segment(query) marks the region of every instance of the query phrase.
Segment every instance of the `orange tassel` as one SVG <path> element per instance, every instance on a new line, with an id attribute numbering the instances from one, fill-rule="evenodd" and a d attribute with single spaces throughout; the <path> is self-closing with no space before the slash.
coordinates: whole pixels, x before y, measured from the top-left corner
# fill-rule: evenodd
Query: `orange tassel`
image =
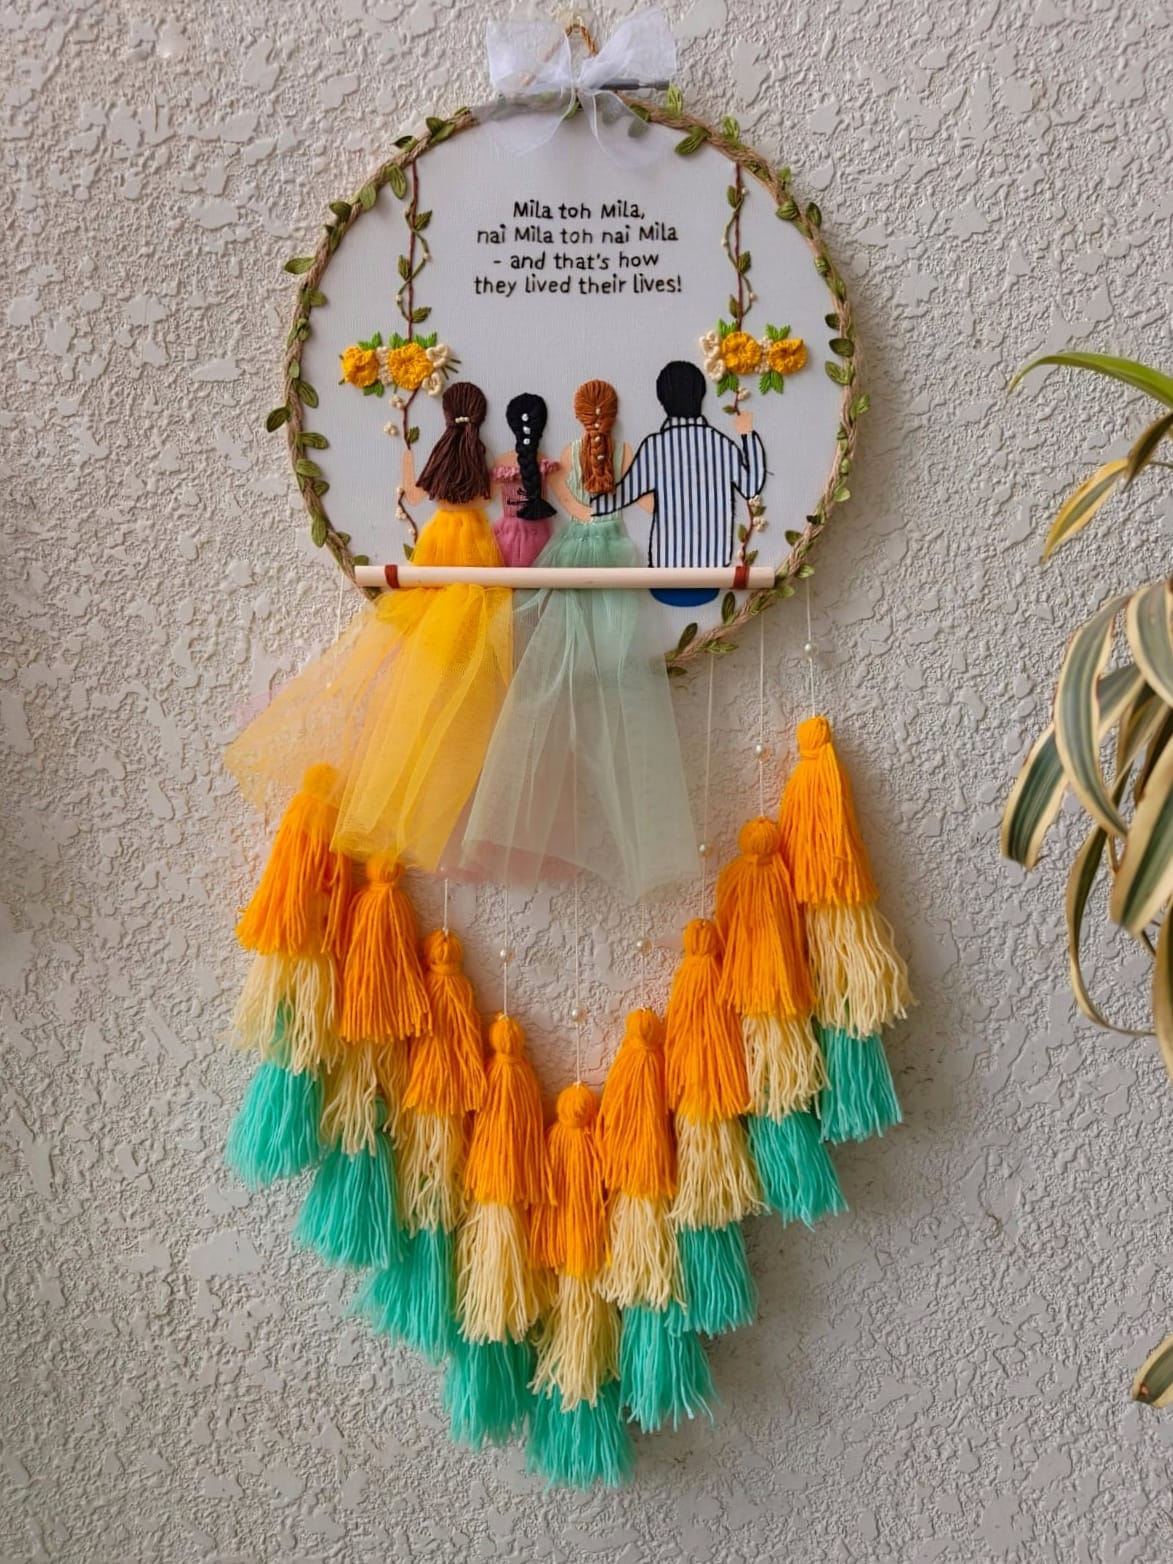
<path id="1" fill-rule="evenodd" d="M 761 816 L 744 825 L 738 837 L 741 856 L 728 864 L 719 875 L 716 896 L 716 919 L 724 944 L 720 995 L 740 1015 L 772 1015 L 781 1020 L 803 1020 L 811 1014 L 813 1000 L 802 921 L 785 864 L 780 856 L 781 832 L 775 821 Z"/>
<path id="2" fill-rule="evenodd" d="M 547 1138 L 547 1190 L 545 1203 L 535 1212 L 532 1233 L 532 1251 L 535 1263 L 581 1280 L 590 1280 L 601 1268 L 607 1259 L 607 1228 L 602 1166 L 595 1129 L 599 1102 L 589 1087 L 578 1082 L 563 1090 L 556 1101 L 556 1120 L 550 1127 Z"/>
<path id="3" fill-rule="evenodd" d="M 850 785 L 835 751 L 827 718 L 817 715 L 798 724 L 799 759 L 785 787 L 781 803 L 782 852 L 793 879 L 794 892 L 804 906 L 852 906 L 875 902 L 879 898 L 855 815 Z"/>
<path id="4" fill-rule="evenodd" d="M 462 971 L 463 947 L 455 933 L 437 929 L 423 940 L 424 982 L 431 1020 L 412 1049 L 410 1073 L 404 1101 L 406 1108 L 437 1115 L 459 1115 L 480 1108 L 485 1090 L 482 1032 L 471 983 Z"/>
<path id="5" fill-rule="evenodd" d="M 314 765 L 305 772 L 301 790 L 294 796 L 279 825 L 262 878 L 236 927 L 241 945 L 260 954 L 313 955 L 338 948 L 331 941 L 345 925 L 345 906 L 350 890 L 350 864 L 345 855 L 331 850 L 330 842 L 337 816 L 335 796 L 338 778 L 331 765 Z"/>
<path id="6" fill-rule="evenodd" d="M 667 1105 L 662 1023 L 651 1010 L 637 1009 L 629 1013 L 625 1037 L 605 1079 L 598 1125 L 598 1137 L 606 1188 L 637 1198 L 655 1199 L 672 1195 L 675 1185 L 675 1153 Z"/>
<path id="7" fill-rule="evenodd" d="M 740 1027 L 733 1009 L 720 995 L 721 938 L 716 925 L 706 919 L 694 919 L 685 928 L 683 938 L 684 956 L 674 977 L 666 1018 L 665 1060 L 668 1103 L 677 1113 L 699 1121 L 730 1118 L 748 1111 L 749 1087 Z"/>
<path id="8" fill-rule="evenodd" d="M 543 1118 L 539 1084 L 526 1054 L 524 1032 L 511 1016 L 497 1015 L 489 1028 L 490 1053 L 484 1102 L 475 1116 L 465 1173 L 465 1191 L 474 1202 L 522 1207 L 539 1205 L 543 1199 Z"/>
<path id="9" fill-rule="evenodd" d="M 366 863 L 367 884 L 354 900 L 344 975 L 340 1036 L 347 1041 L 400 1042 L 420 1034 L 429 1023 L 428 998 L 422 977 L 413 912 L 409 899 L 399 885 L 403 865 L 389 857 L 377 854 Z"/>

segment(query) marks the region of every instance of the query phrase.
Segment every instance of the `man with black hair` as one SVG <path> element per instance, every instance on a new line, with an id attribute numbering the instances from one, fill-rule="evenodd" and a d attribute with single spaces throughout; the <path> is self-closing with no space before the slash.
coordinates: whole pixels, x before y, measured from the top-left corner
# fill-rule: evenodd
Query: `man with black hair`
<path id="1" fill-rule="evenodd" d="M 687 361 L 672 361 L 661 370 L 656 382 L 657 395 L 666 415 L 662 427 L 642 441 L 628 469 L 611 493 L 597 496 L 591 505 L 594 515 L 610 514 L 652 494 L 654 501 L 647 562 L 654 567 L 731 565 L 735 549 L 735 522 L 738 494 L 748 499 L 760 493 L 766 478 L 765 449 L 748 412 L 740 412 L 735 419 L 736 441 L 713 427 L 701 414 L 707 383 L 701 370 Z M 713 593 L 687 593 L 687 602 L 706 601 Z M 656 593 L 664 601 L 682 602 L 682 594 Z"/>

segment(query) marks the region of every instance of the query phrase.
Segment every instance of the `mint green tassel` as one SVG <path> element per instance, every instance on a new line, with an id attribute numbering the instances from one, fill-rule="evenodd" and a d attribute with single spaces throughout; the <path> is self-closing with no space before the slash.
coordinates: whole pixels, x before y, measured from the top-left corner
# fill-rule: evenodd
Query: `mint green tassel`
<path id="1" fill-rule="evenodd" d="M 452 1236 L 441 1229 L 423 1229 L 406 1240 L 402 1262 L 386 1270 L 374 1272 L 364 1280 L 351 1305 L 351 1312 L 363 1316 L 376 1332 L 388 1334 L 421 1352 L 430 1362 L 439 1363 L 450 1353 L 454 1336 L 455 1285 Z"/>
<path id="2" fill-rule="evenodd" d="M 901 1122 L 902 1116 L 882 1041 L 878 1035 L 865 1039 L 854 1038 L 837 1029 L 820 1028 L 820 1038 L 827 1065 L 828 1083 L 820 1095 L 818 1109 L 824 1141 L 834 1144 L 881 1135 L 885 1129 Z"/>
<path id="3" fill-rule="evenodd" d="M 398 1224 L 394 1152 L 390 1138 L 381 1131 L 374 1136 L 374 1147 L 349 1156 L 337 1145 L 324 1159 L 308 1192 L 293 1233 L 294 1241 L 315 1251 L 327 1264 L 384 1270 L 402 1261 L 404 1239 Z"/>
<path id="4" fill-rule="evenodd" d="M 457 1332 L 452 1343 L 452 1356 L 444 1386 L 443 1404 L 450 1417 L 451 1438 L 479 1451 L 486 1443 L 500 1444 L 523 1432 L 534 1402 L 529 1386 L 535 1370 L 535 1352 L 528 1341 L 469 1342 Z"/>
<path id="5" fill-rule="evenodd" d="M 280 1179 L 292 1177 L 315 1165 L 320 1158 L 319 1127 L 323 1097 L 321 1082 L 309 1072 L 295 1074 L 276 1062 L 266 1061 L 255 1071 L 230 1129 L 224 1153 L 225 1162 L 251 1189 L 263 1186 Z"/>
<path id="6" fill-rule="evenodd" d="M 676 1430 L 682 1418 L 705 1415 L 712 1422 L 711 1399 L 714 1395 L 712 1375 L 705 1349 L 695 1331 L 688 1329 L 681 1305 L 673 1300 L 664 1311 L 636 1305 L 623 1310 L 620 1362 L 621 1400 L 645 1434 L 657 1430 L 669 1421 Z"/>
<path id="7" fill-rule="evenodd" d="M 778 1121 L 766 1116 L 750 1116 L 747 1121 L 751 1150 L 768 1205 L 787 1222 L 798 1220 L 810 1227 L 821 1217 L 847 1210 L 834 1166 L 820 1135 L 818 1123 L 810 1112 L 794 1111 Z"/>
<path id="8" fill-rule="evenodd" d="M 755 1316 L 757 1304 L 756 1288 L 749 1271 L 743 1235 L 739 1223 L 733 1222 L 721 1228 L 681 1229 L 677 1234 L 685 1300 L 685 1318 L 690 1329 L 708 1335 L 715 1335 L 751 1323 Z"/>
<path id="9" fill-rule="evenodd" d="M 594 1406 L 583 1399 L 567 1412 L 563 1410 L 561 1392 L 555 1387 L 537 1397 L 531 1416 L 526 1469 L 544 1475 L 550 1484 L 585 1489 L 595 1486 L 618 1487 L 630 1480 L 634 1467 L 634 1454 L 630 1435 L 621 1413 L 619 1381 L 613 1380 L 601 1387 Z"/>

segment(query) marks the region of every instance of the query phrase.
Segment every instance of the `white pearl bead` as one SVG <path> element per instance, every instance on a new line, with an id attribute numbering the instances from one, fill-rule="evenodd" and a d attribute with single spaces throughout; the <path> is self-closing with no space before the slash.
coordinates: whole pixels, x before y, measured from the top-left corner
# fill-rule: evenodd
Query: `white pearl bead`
<path id="1" fill-rule="evenodd" d="M 514 958 L 515 951 L 510 947 L 506 946 L 501 948 L 498 953 L 498 957 L 502 964 L 509 964 Z"/>
<path id="2" fill-rule="evenodd" d="M 587 1012 L 584 1006 L 577 1005 L 572 1007 L 569 1013 L 569 1018 L 572 1024 L 579 1025 L 585 1022 L 587 1018 Z"/>
<path id="3" fill-rule="evenodd" d="M 697 847 L 698 855 L 702 858 L 706 858 L 710 855 L 712 850 L 710 845 L 706 842 L 700 842 Z"/>
<path id="4" fill-rule="evenodd" d="M 803 644 L 803 654 L 809 658 L 814 656 L 817 649 L 815 643 L 808 641 Z"/>
<path id="5" fill-rule="evenodd" d="M 771 746 L 763 742 L 757 742 L 753 748 L 753 753 L 756 759 L 760 761 L 766 761 L 772 757 L 773 751 Z"/>
<path id="6" fill-rule="evenodd" d="M 635 948 L 636 953 L 642 957 L 646 956 L 651 953 L 652 945 L 651 941 L 647 936 L 642 936 L 636 940 Z"/>

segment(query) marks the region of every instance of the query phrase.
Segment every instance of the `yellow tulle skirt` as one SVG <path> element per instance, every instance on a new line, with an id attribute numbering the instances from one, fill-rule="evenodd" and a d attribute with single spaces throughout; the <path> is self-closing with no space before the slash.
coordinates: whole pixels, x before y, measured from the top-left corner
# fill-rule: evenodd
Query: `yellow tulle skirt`
<path id="1" fill-rule="evenodd" d="M 439 865 L 476 785 L 512 670 L 511 594 L 507 589 L 460 585 L 392 590 L 359 615 L 332 647 L 289 683 L 228 749 L 225 760 L 245 796 L 260 807 L 288 801 L 309 765 L 325 762 L 336 767 L 341 781 L 335 847 L 357 858 L 390 852 L 417 867 L 432 871 Z M 440 508 L 421 531 L 412 561 L 422 565 L 500 566 L 501 556 L 484 512 L 474 507 Z"/>

